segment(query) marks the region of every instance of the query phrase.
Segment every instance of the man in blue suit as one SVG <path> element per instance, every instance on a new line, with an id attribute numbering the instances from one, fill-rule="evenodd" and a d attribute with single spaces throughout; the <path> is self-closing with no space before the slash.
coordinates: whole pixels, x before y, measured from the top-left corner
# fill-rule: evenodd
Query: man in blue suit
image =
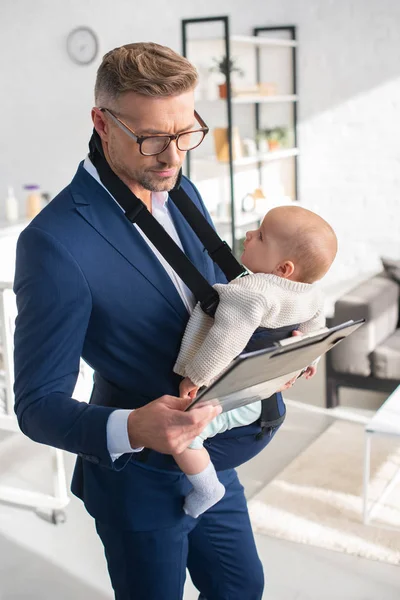
<path id="1" fill-rule="evenodd" d="M 251 531 L 243 490 L 230 461 L 233 433 L 229 431 L 221 443 L 208 446 L 227 492 L 222 500 L 197 520 L 184 514 L 181 506 L 189 484 L 168 454 L 184 449 L 217 413 L 215 407 L 184 412 L 187 402 L 177 397 L 180 378 L 172 370 L 187 321 L 195 301 L 190 291 L 137 226 L 128 221 L 116 199 L 104 187 L 90 158 L 85 158 L 71 183 L 27 227 L 18 241 L 15 287 L 18 309 L 15 338 L 15 385 L 16 411 L 22 431 L 33 440 L 78 454 L 72 491 L 83 500 L 104 545 L 110 576 L 117 600 L 178 600 L 182 598 L 186 566 L 202 596 L 210 600 L 261 600 L 264 576 Z M 97 76 L 92 120 L 110 168 L 146 206 L 211 284 L 226 281 L 169 197 L 167 192 L 174 187 L 187 151 L 200 144 L 206 132 L 205 124 L 194 111 L 194 91 L 198 76 L 192 64 L 171 50 L 148 42 L 119 47 L 105 55 Z M 72 399 L 81 356 L 95 369 L 95 388 L 89 405 Z M 183 177 L 181 187 L 208 219 L 207 211 L 194 185 Z M 142 447 L 152 449 L 149 456 L 141 452 Z M 260 431 L 256 425 L 250 437 Z"/>

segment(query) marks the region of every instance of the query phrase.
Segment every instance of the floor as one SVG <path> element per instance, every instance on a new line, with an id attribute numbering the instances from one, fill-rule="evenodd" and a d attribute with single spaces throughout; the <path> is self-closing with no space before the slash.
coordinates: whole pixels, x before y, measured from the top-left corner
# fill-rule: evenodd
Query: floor
<path id="1" fill-rule="evenodd" d="M 54 526 L 31 511 L 0 503 L 0 600 L 111 600 L 113 596 L 108 580 L 104 557 L 91 520 L 78 500 L 73 497 L 67 511 L 68 519 L 64 525 Z M 267 583 L 264 599 L 276 600 L 398 600 L 400 596 L 400 568 L 385 564 L 279 540 L 265 536 L 256 536 L 256 542 L 265 568 Z M 272 478 L 329 425 L 332 418 L 291 407 L 284 425 L 272 445 L 252 461 L 239 469 L 248 499 Z M 52 483 L 47 450 L 18 436 L 12 436 L 0 444 L 0 477 L 3 483 L 44 491 Z M 287 397 L 317 405 L 323 406 L 323 364 L 317 377 L 312 382 L 299 382 Z M 382 395 L 343 395 L 343 404 L 357 404 L 364 409 L 374 409 L 379 405 Z M 197 600 L 197 592 L 188 579 L 185 590 L 185 600 Z M 67 471 L 71 473 L 74 461 L 73 455 L 66 455 Z"/>

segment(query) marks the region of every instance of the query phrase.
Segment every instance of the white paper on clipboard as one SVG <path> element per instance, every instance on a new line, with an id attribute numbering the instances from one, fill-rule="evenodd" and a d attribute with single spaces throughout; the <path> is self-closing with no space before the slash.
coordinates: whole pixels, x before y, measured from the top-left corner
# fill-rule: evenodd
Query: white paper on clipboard
<path id="1" fill-rule="evenodd" d="M 276 343 L 270 347 L 254 352 L 241 355 L 234 360 L 231 364 L 209 387 L 202 390 L 186 410 L 206 404 L 221 405 L 224 412 L 270 397 L 281 387 L 314 361 L 359 328 L 363 324 L 364 320 L 346 322 L 312 334 L 290 338 L 290 342 Z"/>

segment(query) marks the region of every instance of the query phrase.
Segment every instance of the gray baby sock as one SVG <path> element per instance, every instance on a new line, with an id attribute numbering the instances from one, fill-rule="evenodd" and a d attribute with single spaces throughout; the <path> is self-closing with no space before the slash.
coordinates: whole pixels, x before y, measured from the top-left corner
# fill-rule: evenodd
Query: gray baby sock
<path id="1" fill-rule="evenodd" d="M 194 518 L 196 518 L 215 504 L 224 496 L 225 488 L 219 481 L 213 464 L 210 462 L 206 468 L 200 473 L 193 475 L 186 475 L 193 486 L 193 488 L 185 498 L 184 508 L 184 512 Z"/>

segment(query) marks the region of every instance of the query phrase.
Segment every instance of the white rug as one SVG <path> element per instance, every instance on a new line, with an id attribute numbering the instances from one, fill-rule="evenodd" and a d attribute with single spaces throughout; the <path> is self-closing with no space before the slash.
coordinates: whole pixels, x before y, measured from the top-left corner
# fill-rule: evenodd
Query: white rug
<path id="1" fill-rule="evenodd" d="M 362 425 L 337 421 L 248 503 L 254 531 L 291 541 L 298 542 L 400 565 L 400 483 L 394 488 L 373 517 L 370 525 L 362 525 L 362 496 L 364 429 Z M 400 464 L 400 440 L 379 437 L 372 440 L 370 499 L 376 499 L 394 475 Z"/>

